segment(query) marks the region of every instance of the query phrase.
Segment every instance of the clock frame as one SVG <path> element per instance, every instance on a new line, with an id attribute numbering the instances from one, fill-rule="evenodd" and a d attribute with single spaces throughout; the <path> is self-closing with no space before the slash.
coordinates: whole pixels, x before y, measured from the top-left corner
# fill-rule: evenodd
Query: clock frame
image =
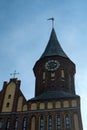
<path id="1" fill-rule="evenodd" d="M 46 62 L 45 65 L 45 69 L 49 71 L 54 71 L 58 69 L 60 65 L 60 63 L 56 60 L 50 60 Z"/>

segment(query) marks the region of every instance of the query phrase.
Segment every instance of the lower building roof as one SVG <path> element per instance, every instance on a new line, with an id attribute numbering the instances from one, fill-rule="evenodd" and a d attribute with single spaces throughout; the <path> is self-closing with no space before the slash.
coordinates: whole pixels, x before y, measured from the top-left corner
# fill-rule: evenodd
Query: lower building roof
<path id="1" fill-rule="evenodd" d="M 30 99 L 29 101 L 33 101 L 42 100 L 49 100 L 52 99 L 50 100 L 54 99 L 67 98 L 71 98 L 80 97 L 77 95 L 66 92 L 62 91 L 48 91 L 44 93 L 43 93 L 40 95 Z"/>

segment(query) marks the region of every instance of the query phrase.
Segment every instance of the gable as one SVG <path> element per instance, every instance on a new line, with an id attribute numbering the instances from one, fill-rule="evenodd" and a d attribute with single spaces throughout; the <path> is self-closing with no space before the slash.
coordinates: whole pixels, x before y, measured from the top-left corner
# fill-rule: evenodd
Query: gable
<path id="1" fill-rule="evenodd" d="M 7 87 L 5 92 L 3 104 L 2 108 L 2 112 L 11 112 L 12 110 L 14 99 L 15 92 L 16 88 L 16 84 L 13 82 L 11 82 Z"/>

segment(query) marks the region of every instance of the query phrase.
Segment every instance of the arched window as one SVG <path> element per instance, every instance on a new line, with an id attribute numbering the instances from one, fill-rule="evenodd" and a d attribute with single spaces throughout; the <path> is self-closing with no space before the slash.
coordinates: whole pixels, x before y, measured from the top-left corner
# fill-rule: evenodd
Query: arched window
<path id="1" fill-rule="evenodd" d="M 70 128 L 70 117 L 67 113 L 65 116 L 65 122 L 66 128 Z"/>
<path id="2" fill-rule="evenodd" d="M 40 118 L 40 130 L 44 130 L 44 119 L 42 115 Z"/>
<path id="3" fill-rule="evenodd" d="M 57 130 L 60 130 L 61 128 L 61 118 L 59 114 L 57 117 Z"/>
<path id="4" fill-rule="evenodd" d="M 23 120 L 23 129 L 21 130 L 26 130 L 27 124 L 26 117 L 24 117 Z"/>
<path id="5" fill-rule="evenodd" d="M 10 118 L 8 118 L 7 121 L 6 126 L 6 130 L 9 130 L 10 126 Z"/>
<path id="6" fill-rule="evenodd" d="M 18 118 L 16 118 L 15 123 L 14 130 L 17 130 L 18 128 Z"/>
<path id="7" fill-rule="evenodd" d="M 48 118 L 48 130 L 52 130 L 52 117 L 51 114 Z"/>
<path id="8" fill-rule="evenodd" d="M 2 128 L 3 122 L 2 118 L 0 118 L 0 128 Z"/>

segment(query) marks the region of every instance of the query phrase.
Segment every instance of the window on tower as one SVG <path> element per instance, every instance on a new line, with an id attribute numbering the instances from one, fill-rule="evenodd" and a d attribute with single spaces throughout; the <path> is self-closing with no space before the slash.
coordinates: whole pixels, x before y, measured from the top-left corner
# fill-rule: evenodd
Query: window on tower
<path id="1" fill-rule="evenodd" d="M 46 75 L 46 73 L 44 71 L 42 75 L 43 83 L 45 83 Z"/>
<path id="2" fill-rule="evenodd" d="M 64 81 L 65 76 L 64 69 L 62 69 L 61 72 L 61 80 Z"/>
<path id="3" fill-rule="evenodd" d="M 51 72 L 51 80 L 55 80 L 55 72 Z"/>

